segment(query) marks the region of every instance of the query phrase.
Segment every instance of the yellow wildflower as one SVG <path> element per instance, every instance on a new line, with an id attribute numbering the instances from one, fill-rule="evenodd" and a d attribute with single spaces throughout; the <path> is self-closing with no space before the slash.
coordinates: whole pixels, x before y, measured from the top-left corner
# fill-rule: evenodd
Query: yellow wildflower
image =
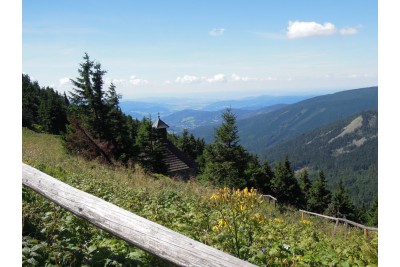
<path id="1" fill-rule="evenodd" d="M 246 186 L 243 191 L 243 193 L 246 197 L 248 194 L 248 189 Z"/>
<path id="2" fill-rule="evenodd" d="M 313 224 L 311 221 L 307 220 L 303 220 L 300 222 L 306 225 L 310 225 Z"/>

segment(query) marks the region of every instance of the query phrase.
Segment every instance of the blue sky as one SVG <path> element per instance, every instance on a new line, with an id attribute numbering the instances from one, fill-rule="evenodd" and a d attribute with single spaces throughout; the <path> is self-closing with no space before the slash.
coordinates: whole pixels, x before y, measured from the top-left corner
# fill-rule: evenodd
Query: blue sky
<path id="1" fill-rule="evenodd" d="M 69 79 L 77 77 L 77 70 L 85 52 L 94 60 L 99 61 L 107 72 L 105 77 L 106 83 L 114 82 L 125 99 L 160 96 L 209 97 L 230 98 L 240 96 L 267 94 L 279 95 L 320 93 L 378 85 L 378 12 L 377 1 L 364 0 L 336 1 L 206 1 L 49 1 L 22 1 L 22 71 L 39 81 L 40 85 L 53 87 L 61 92 L 71 90 Z"/>

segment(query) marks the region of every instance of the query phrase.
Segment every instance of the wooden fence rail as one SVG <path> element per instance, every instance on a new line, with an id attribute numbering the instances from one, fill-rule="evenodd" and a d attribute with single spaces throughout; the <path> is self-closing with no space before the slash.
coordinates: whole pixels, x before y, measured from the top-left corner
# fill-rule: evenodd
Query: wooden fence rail
<path id="1" fill-rule="evenodd" d="M 269 203 L 271 200 L 274 202 L 274 207 L 276 207 L 277 198 L 274 197 L 270 195 L 263 195 L 263 197 L 268 198 Z"/>
<path id="2" fill-rule="evenodd" d="M 317 216 L 328 219 L 336 221 L 335 228 L 334 226 L 333 236 L 336 232 L 336 231 L 338 224 L 340 221 L 346 224 L 346 232 L 347 234 L 347 229 L 349 224 L 360 228 L 363 229 L 364 229 L 364 233 L 365 237 L 368 237 L 368 231 L 378 231 L 378 228 L 366 226 L 363 225 L 346 219 L 342 218 L 333 217 L 320 214 L 303 210 L 300 209 L 299 211 L 301 212 L 301 218 L 303 221 L 304 217 L 304 213 Z"/>
<path id="3" fill-rule="evenodd" d="M 234 257 L 226 253 L 189 238 L 160 225 L 136 215 L 104 200 L 70 186 L 26 164 L 22 164 L 22 183 L 45 197 L 98 227 L 122 239 L 131 244 L 178 266 L 256 266 Z"/>

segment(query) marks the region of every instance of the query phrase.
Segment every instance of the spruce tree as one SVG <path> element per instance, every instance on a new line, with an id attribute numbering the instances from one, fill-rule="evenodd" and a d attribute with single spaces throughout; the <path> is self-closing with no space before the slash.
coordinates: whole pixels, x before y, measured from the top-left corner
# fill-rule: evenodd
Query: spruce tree
<path id="1" fill-rule="evenodd" d="M 372 202 L 371 207 L 368 213 L 368 225 L 376 226 L 377 228 L 378 224 L 378 197 L 375 197 L 373 201 Z"/>
<path id="2" fill-rule="evenodd" d="M 121 97 L 116 91 L 115 85 L 112 82 L 107 92 L 103 89 L 104 83 L 103 77 L 106 73 L 102 68 L 100 63 L 96 63 L 90 59 L 86 52 L 78 70 L 79 76 L 75 79 L 71 79 L 73 86 L 73 90 L 70 94 L 70 101 L 69 116 L 72 122 L 69 133 L 66 138 L 67 142 L 67 147 L 72 151 L 86 151 L 89 153 L 84 153 L 88 158 L 93 158 L 101 155 L 111 163 L 111 158 L 127 163 L 129 159 L 134 159 L 137 154 L 137 150 L 134 145 L 135 141 L 136 129 L 132 132 L 132 118 L 127 116 L 122 113 L 119 107 L 119 100 Z"/>
<path id="3" fill-rule="evenodd" d="M 204 154 L 205 164 L 202 178 L 211 181 L 215 184 L 225 186 L 240 188 L 246 186 L 245 170 L 247 166 L 247 153 L 242 146 L 238 145 L 239 141 L 238 132 L 236 124 L 236 117 L 229 107 L 222 115 L 223 122 L 215 131 L 215 141 L 206 147 Z"/>
<path id="4" fill-rule="evenodd" d="M 348 193 L 343 184 L 343 180 L 341 177 L 336 188 L 332 196 L 332 199 L 330 204 L 329 207 L 328 213 L 333 216 L 342 218 L 344 217 L 350 220 L 356 220 L 357 218 L 356 209 L 351 200 Z"/>
<path id="5" fill-rule="evenodd" d="M 300 187 L 303 193 L 306 200 L 307 201 L 310 197 L 310 193 L 312 185 L 311 181 L 310 181 L 307 169 L 306 169 L 302 171 L 300 175 Z M 307 205 L 305 205 L 305 208 L 308 209 Z"/>
<path id="6" fill-rule="evenodd" d="M 167 170 L 167 166 L 163 161 L 162 148 L 162 144 L 159 140 L 158 142 L 159 136 L 157 135 L 157 131 L 152 128 L 151 118 L 144 117 L 141 122 L 138 131 L 136 140 L 136 144 L 138 148 L 139 152 L 139 162 L 144 169 L 151 172 L 166 174 Z"/>
<path id="7" fill-rule="evenodd" d="M 304 200 L 304 196 L 301 190 L 297 180 L 294 176 L 294 172 L 291 168 L 290 163 L 287 156 L 283 162 L 278 162 L 275 167 L 273 180 L 272 178 L 271 183 L 271 188 L 274 195 L 279 200 L 277 201 L 281 203 L 290 204 L 299 207 L 303 206 Z"/>
<path id="8" fill-rule="evenodd" d="M 316 181 L 313 184 L 311 188 L 310 195 L 310 196 L 307 202 L 307 205 L 310 210 L 311 211 L 319 213 L 323 213 L 328 207 L 329 204 L 331 200 L 331 193 L 327 188 L 327 182 L 323 171 L 320 171 Z"/>

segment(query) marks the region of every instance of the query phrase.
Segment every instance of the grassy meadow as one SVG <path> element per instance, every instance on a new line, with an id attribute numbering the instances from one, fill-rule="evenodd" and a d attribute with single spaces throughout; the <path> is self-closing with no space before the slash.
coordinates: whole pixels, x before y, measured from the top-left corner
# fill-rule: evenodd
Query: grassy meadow
<path id="1" fill-rule="evenodd" d="M 378 237 L 376 232 L 370 234 L 368 239 L 364 238 L 362 230 L 352 227 L 346 236 L 344 227 L 340 226 L 336 235 L 332 237 L 333 223 L 319 218 L 308 216 L 301 220 L 300 213 L 287 207 L 276 208 L 254 190 L 250 189 L 237 190 L 226 188 L 216 188 L 193 181 L 186 182 L 173 180 L 165 176 L 147 174 L 139 167 L 110 166 L 96 161 L 87 161 L 77 156 L 68 154 L 63 148 L 61 136 L 37 133 L 23 128 L 22 161 L 72 186 L 101 198 L 129 211 L 172 229 L 194 239 L 260 266 L 378 266 Z M 23 266 L 167 266 L 171 265 L 100 230 L 69 212 L 45 199 L 28 188 L 22 188 L 23 206 L 23 256 Z"/>

